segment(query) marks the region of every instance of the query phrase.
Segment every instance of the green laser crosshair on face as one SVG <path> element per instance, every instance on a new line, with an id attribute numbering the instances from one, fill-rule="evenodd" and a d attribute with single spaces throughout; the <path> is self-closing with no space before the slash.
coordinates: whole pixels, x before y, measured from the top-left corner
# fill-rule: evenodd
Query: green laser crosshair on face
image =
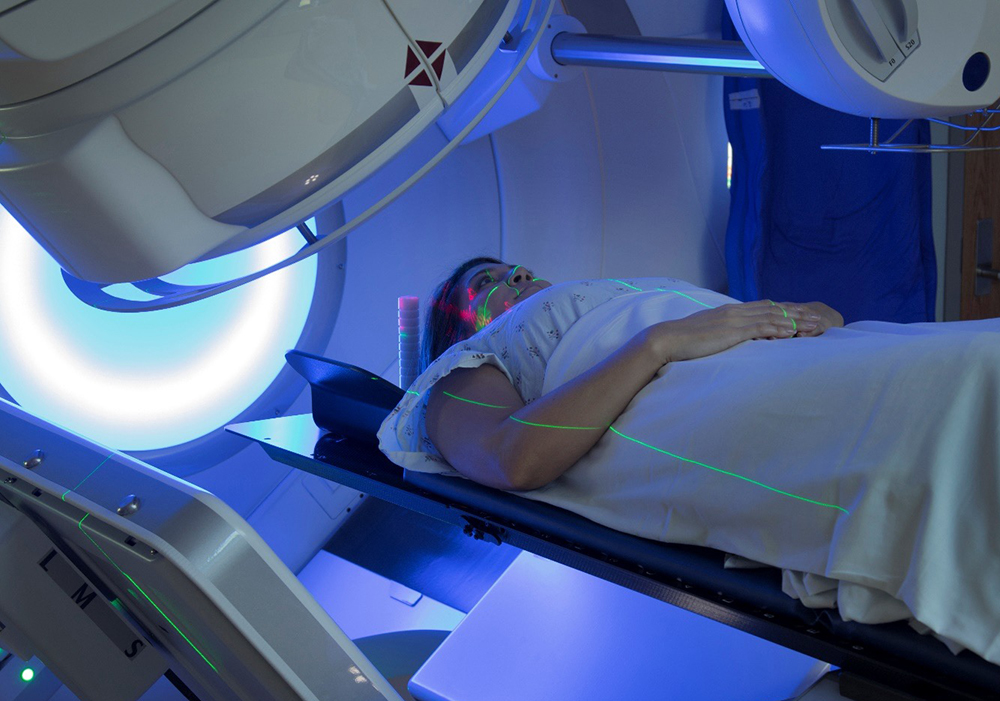
<path id="1" fill-rule="evenodd" d="M 486 327 L 492 320 L 492 316 L 488 308 L 489 301 L 493 294 L 499 289 L 499 285 L 495 285 L 488 295 L 486 299 L 477 312 L 475 316 L 474 327 L 476 332 L 477 332 Z"/>
<path id="2" fill-rule="evenodd" d="M 540 428 L 563 430 L 610 430 L 613 434 L 653 451 L 666 455 L 677 460 L 735 478 L 784 496 L 826 508 L 834 509 L 849 515 L 849 511 L 837 505 L 822 502 L 788 492 L 759 481 L 736 473 L 712 466 L 702 462 L 681 456 L 657 447 L 624 433 L 613 427 L 570 426 L 536 423 L 523 420 L 512 415 L 508 417 L 513 421 L 523 425 Z M 446 391 L 441 392 L 450 398 L 478 406 L 494 409 L 508 410 L 514 407 L 491 404 L 461 397 Z"/>

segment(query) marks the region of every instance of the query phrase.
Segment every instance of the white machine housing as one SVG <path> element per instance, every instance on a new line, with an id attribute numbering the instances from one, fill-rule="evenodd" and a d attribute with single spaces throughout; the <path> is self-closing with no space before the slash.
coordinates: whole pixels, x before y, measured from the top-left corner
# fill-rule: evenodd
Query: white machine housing
<path id="1" fill-rule="evenodd" d="M 0 611 L 0 645 L 26 660 L 36 655 L 79 698 L 106 701 L 136 701 L 169 667 L 199 698 L 226 701 L 318 701 L 330 698 L 375 701 L 401 698 L 246 521 L 216 497 L 184 481 L 41 420 L 0 399 Z"/>
<path id="2" fill-rule="evenodd" d="M 900 118 L 949 117 L 989 106 L 1000 97 L 1000 70 L 991 70 L 991 64 L 1000 60 L 1000 4 L 992 0 L 964 0 L 955 3 L 938 0 L 725 0 L 735 25 L 750 51 L 778 79 L 793 90 L 827 107 L 865 117 Z"/>
<path id="3" fill-rule="evenodd" d="M 195 260 L 239 250 L 297 225 L 385 164 L 455 102 L 508 37 L 516 40 L 531 4 L 517 0 L 439 0 L 430 5 L 416 0 L 312 2 L 305 0 L 173 0 L 137 3 L 126 0 L 42 0 L 24 3 L 6 1 L 0 7 L 0 201 L 72 276 L 98 283 L 128 282 L 160 276 Z"/>

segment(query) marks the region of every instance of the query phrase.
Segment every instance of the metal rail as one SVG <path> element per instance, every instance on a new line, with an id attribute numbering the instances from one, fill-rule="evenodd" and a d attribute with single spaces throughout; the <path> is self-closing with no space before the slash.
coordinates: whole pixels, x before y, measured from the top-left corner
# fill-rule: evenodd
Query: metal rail
<path id="1" fill-rule="evenodd" d="M 613 36 L 562 32 L 553 38 L 551 49 L 553 58 L 561 65 L 568 65 L 626 68 L 739 76 L 772 77 L 765 67 L 758 62 L 742 42 L 732 41 Z"/>

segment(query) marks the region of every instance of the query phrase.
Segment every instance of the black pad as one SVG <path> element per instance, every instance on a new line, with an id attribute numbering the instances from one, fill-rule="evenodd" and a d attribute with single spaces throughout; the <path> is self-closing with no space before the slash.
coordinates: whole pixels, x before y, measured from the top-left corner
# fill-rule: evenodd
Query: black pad
<path id="1" fill-rule="evenodd" d="M 383 420 L 402 398 L 405 393 L 399 387 L 361 368 L 299 351 L 292 350 L 285 354 L 287 363 L 308 381 L 311 385 L 313 414 L 316 425 L 334 433 L 366 443 L 377 444 L 377 432 Z"/>

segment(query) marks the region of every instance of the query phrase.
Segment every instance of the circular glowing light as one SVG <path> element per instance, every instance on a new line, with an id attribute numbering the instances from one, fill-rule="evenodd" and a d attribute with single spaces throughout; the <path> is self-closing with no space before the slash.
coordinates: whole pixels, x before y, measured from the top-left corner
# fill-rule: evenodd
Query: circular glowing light
<path id="1" fill-rule="evenodd" d="M 316 260 L 311 258 L 240 288 L 190 305 L 149 313 L 121 314 L 94 309 L 74 297 L 62 280 L 61 269 L 6 211 L 0 208 L 0 384 L 27 411 L 119 450 L 156 450 L 184 443 L 212 431 L 240 414 L 270 385 L 284 365 L 283 353 L 297 343 L 309 311 L 316 280 Z M 163 279 L 179 284 L 203 284 L 242 275 L 286 257 L 302 244 L 294 230 L 247 251 L 189 266 Z M 128 287 L 133 295 L 145 294 Z"/>
<path id="2" fill-rule="evenodd" d="M 35 673 L 33 669 L 29 667 L 23 669 L 20 676 L 23 682 L 28 682 L 32 681 L 35 676 Z"/>

